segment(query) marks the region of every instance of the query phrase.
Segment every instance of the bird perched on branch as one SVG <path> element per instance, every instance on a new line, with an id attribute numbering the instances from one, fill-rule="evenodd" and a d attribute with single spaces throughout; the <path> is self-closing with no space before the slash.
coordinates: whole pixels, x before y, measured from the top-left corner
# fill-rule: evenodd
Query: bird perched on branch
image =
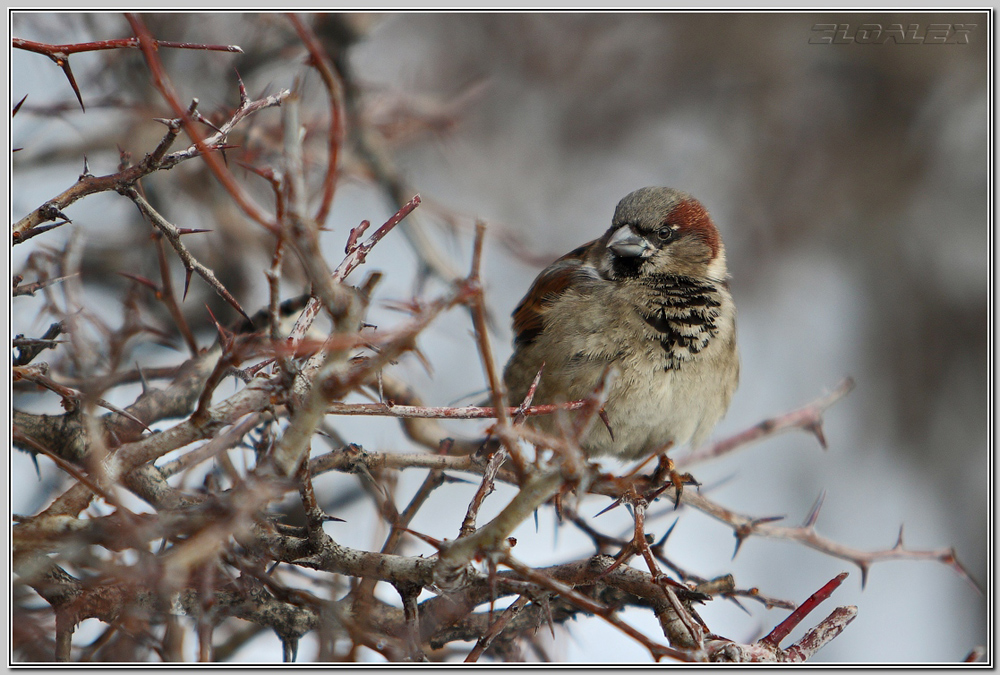
<path id="1" fill-rule="evenodd" d="M 537 404 L 573 401 L 590 397 L 613 369 L 618 371 L 609 381 L 602 415 L 594 415 L 580 438 L 581 446 L 589 456 L 614 455 L 624 459 L 641 459 L 690 442 L 694 447 L 703 442 L 727 410 L 739 378 L 734 305 L 728 289 L 726 259 L 721 237 L 703 205 L 685 192 L 663 187 L 645 187 L 625 196 L 618 204 L 609 230 L 600 238 L 571 251 L 541 272 L 513 314 L 514 352 L 503 374 L 511 402 L 521 402 L 540 369 L 542 374 L 532 403 Z M 554 415 L 533 418 L 540 427 L 554 431 Z"/>

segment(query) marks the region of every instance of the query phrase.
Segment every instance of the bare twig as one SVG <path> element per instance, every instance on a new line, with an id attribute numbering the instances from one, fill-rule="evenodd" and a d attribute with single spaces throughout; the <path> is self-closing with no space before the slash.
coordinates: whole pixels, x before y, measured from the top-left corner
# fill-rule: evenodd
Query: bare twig
<path id="1" fill-rule="evenodd" d="M 120 507 L 120 502 L 113 494 L 74 465 L 43 445 L 33 438 L 25 434 L 15 425 L 12 430 L 12 436 L 15 441 L 45 455 L 64 471 L 82 484 L 101 496 L 109 503 Z"/>
<path id="2" fill-rule="evenodd" d="M 865 551 L 840 544 L 817 534 L 812 523 L 799 527 L 780 526 L 773 523 L 773 518 L 757 519 L 738 514 L 717 504 L 703 496 L 685 491 L 681 501 L 729 525 L 737 538 L 737 548 L 748 536 L 758 536 L 776 539 L 788 539 L 835 557 L 850 561 L 860 568 L 862 588 L 866 583 L 871 565 L 877 562 L 896 559 L 905 560 L 931 560 L 940 562 L 950 567 L 972 586 L 981 592 L 978 585 L 959 561 L 953 547 L 925 551 L 904 549 L 901 532 L 893 548 L 873 551 Z M 815 516 L 811 515 L 808 520 L 815 522 Z"/>
<path id="3" fill-rule="evenodd" d="M 50 325 L 40 339 L 26 339 L 19 335 L 12 341 L 14 347 L 18 348 L 19 352 L 17 357 L 13 359 L 12 365 L 16 367 L 28 365 L 39 353 L 46 349 L 54 348 L 63 341 L 55 339 L 64 332 L 66 328 L 65 324 L 60 321 Z"/>
<path id="4" fill-rule="evenodd" d="M 349 131 L 360 158 L 370 167 L 376 183 L 380 185 L 395 205 L 402 206 L 410 192 L 404 180 L 393 165 L 387 150 L 384 138 L 359 114 L 358 88 L 349 71 L 341 72 L 345 95 L 345 107 L 351 122 Z M 417 256 L 423 272 L 429 272 L 446 282 L 451 283 L 461 278 L 461 274 L 451 261 L 431 239 L 419 223 L 412 223 L 403 228 L 403 235 Z"/>
<path id="5" fill-rule="evenodd" d="M 507 412 L 505 387 L 497 371 L 487 328 L 487 316 L 480 274 L 481 260 L 486 228 L 484 223 L 477 223 L 471 269 L 468 281 L 473 293 L 468 305 L 475 333 L 476 343 L 479 350 L 481 362 L 485 372 L 494 409 L 498 412 L 495 430 L 514 465 L 515 470 L 520 476 L 526 472 L 526 461 L 516 443 L 505 433 L 512 424 Z"/>
<path id="6" fill-rule="evenodd" d="M 51 58 L 82 52 L 116 49 L 139 49 L 139 41 L 135 38 L 122 38 L 70 44 L 54 45 L 26 40 L 21 38 L 12 38 L 12 47 L 45 55 Z M 244 53 L 241 47 L 234 45 L 216 45 L 158 40 L 154 40 L 155 48 L 174 48 L 179 49 L 221 51 L 236 53 Z"/>
<path id="7" fill-rule="evenodd" d="M 689 653 L 656 643 L 634 628 L 617 617 L 613 611 L 561 582 L 516 560 L 508 554 L 502 562 L 524 578 L 558 594 L 586 611 L 603 619 L 637 641 L 649 650 L 655 662 L 667 656 L 680 661 L 690 661 L 694 660 Z"/>
<path id="8" fill-rule="evenodd" d="M 847 573 L 842 573 L 826 584 L 798 607 L 795 611 L 765 637 L 750 645 L 740 645 L 727 640 L 713 639 L 708 650 L 712 661 L 745 662 L 800 662 L 806 660 L 823 646 L 836 638 L 857 615 L 857 608 L 853 606 L 839 607 L 807 633 L 796 643 L 785 649 L 780 648 L 780 642 L 810 613 L 821 603 L 827 599 L 846 577 Z"/>
<path id="9" fill-rule="evenodd" d="M 491 624 L 486 634 L 481 637 L 465 659 L 466 663 L 475 663 L 489 647 L 495 639 L 530 601 L 529 597 L 525 595 L 520 595 L 518 599 L 502 612 L 498 618 Z"/>
<path id="10" fill-rule="evenodd" d="M 789 662 L 802 662 L 808 659 L 820 649 L 835 638 L 856 618 L 858 610 L 856 606 L 843 606 L 835 609 L 832 613 L 816 626 L 808 631 L 799 641 L 784 650 L 785 660 Z"/>
<path id="11" fill-rule="evenodd" d="M 845 396 L 854 388 L 854 379 L 846 378 L 831 393 L 801 408 L 761 422 L 735 435 L 699 449 L 677 459 L 676 463 L 678 467 L 688 466 L 720 456 L 751 443 L 791 429 L 801 428 L 815 435 L 823 448 L 827 445 L 822 429 L 823 415 L 828 408 Z"/>
<path id="12" fill-rule="evenodd" d="M 447 407 L 414 406 L 376 403 L 351 403 L 331 402 L 327 408 L 327 414 L 336 415 L 361 415 L 427 419 L 497 419 L 496 410 L 492 407 L 475 406 Z M 587 401 L 573 401 L 573 402 L 522 407 L 507 407 L 504 413 L 509 416 L 520 415 L 527 417 L 550 414 L 561 410 L 568 411 L 579 410 L 586 405 Z"/>
<path id="13" fill-rule="evenodd" d="M 64 281 L 71 278 L 78 276 L 78 272 L 66 276 L 43 280 L 28 284 L 14 286 L 12 293 L 13 297 L 28 295 L 34 296 L 36 292 L 50 286 Z"/>
<path id="14" fill-rule="evenodd" d="M 130 187 L 125 189 L 125 194 L 132 200 L 147 219 L 155 227 L 164 235 L 174 248 L 181 260 L 187 272 L 187 277 L 185 285 L 185 296 L 187 292 L 187 286 L 192 272 L 198 273 L 219 295 L 248 321 L 252 321 L 241 306 L 217 278 L 212 270 L 196 260 L 183 243 L 178 228 L 165 219 L 141 196 L 135 188 Z"/>
<path id="15" fill-rule="evenodd" d="M 211 148 L 202 136 L 191 115 L 186 111 L 165 71 L 157 52 L 157 42 L 152 36 L 142 19 L 137 14 L 126 14 L 126 18 L 132 28 L 148 66 L 154 85 L 170 106 L 206 163 L 212 172 L 248 217 L 270 230 L 274 231 L 275 227 L 272 219 L 263 211 L 237 182 L 215 153 L 210 152 Z"/>
<path id="16" fill-rule="evenodd" d="M 85 196 L 107 191 L 121 191 L 134 185 L 139 179 L 156 171 L 174 166 L 180 162 L 201 155 L 209 163 L 218 161 L 211 151 L 220 147 L 226 135 L 240 120 L 257 111 L 280 104 L 290 93 L 286 90 L 256 101 L 242 100 L 239 108 L 221 128 L 220 132 L 204 140 L 200 139 L 188 149 L 170 154 L 162 154 L 166 148 L 165 141 L 176 136 L 176 130 L 171 130 L 161 143 L 158 150 L 146 156 L 142 162 L 105 176 L 82 175 L 74 185 L 35 209 L 12 226 L 12 236 L 15 243 L 40 224 L 59 218 L 70 221 L 61 211 Z M 181 107 L 182 119 L 191 118 L 186 109 Z M 261 216 L 267 226 L 272 226 Z"/>
<path id="17" fill-rule="evenodd" d="M 12 246 L 23 243 L 28 240 L 34 237 L 63 226 L 72 222 L 68 220 L 63 220 L 52 224 L 33 227 L 23 232 L 14 232 L 12 235 Z"/>
<path id="18" fill-rule="evenodd" d="M 375 245 L 420 204 L 419 194 L 415 196 L 391 217 L 364 242 L 351 247 L 345 258 L 333 272 L 333 280 L 338 283 L 344 281 L 353 270 L 365 261 L 367 255 Z M 321 307 L 320 299 L 314 297 L 310 300 L 293 327 L 288 338 L 289 343 L 294 346 L 306 333 L 311 326 Z M 352 229 L 352 238 L 357 238 Z"/>
<path id="19" fill-rule="evenodd" d="M 494 480 L 501 466 L 507 457 L 507 451 L 501 446 L 490 457 L 483 472 L 483 477 L 479 487 L 471 500 L 465 517 L 460 528 L 459 537 L 470 536 L 475 530 L 475 525 L 479 510 L 486 497 L 494 491 Z"/>
<path id="20" fill-rule="evenodd" d="M 200 463 L 209 459 L 237 445 L 243 438 L 248 433 L 260 423 L 261 415 L 257 413 L 251 413 L 229 429 L 217 435 L 195 450 L 188 452 L 177 459 L 159 467 L 160 473 L 166 478 L 182 471 L 189 470 Z"/>

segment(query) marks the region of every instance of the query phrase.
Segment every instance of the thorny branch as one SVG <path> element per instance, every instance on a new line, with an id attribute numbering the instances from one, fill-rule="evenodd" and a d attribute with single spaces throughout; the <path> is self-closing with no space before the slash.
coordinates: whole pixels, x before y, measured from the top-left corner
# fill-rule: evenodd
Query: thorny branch
<path id="1" fill-rule="evenodd" d="M 140 17 L 134 14 L 126 14 L 126 18 L 135 34 L 151 75 L 153 84 L 167 102 L 213 174 L 248 217 L 269 230 L 274 228 L 273 220 L 262 211 L 243 187 L 237 182 L 232 174 L 215 153 L 210 152 L 211 147 L 202 136 L 193 116 L 184 108 L 172 83 L 165 71 L 158 55 L 156 42 Z M 245 97 L 245 93 L 241 86 L 241 105 Z"/>
<path id="2" fill-rule="evenodd" d="M 285 660 L 295 660 L 302 635 L 315 633 L 320 661 L 360 659 L 366 649 L 390 660 L 503 660 L 573 618 L 595 617 L 641 644 L 655 661 L 803 661 L 839 634 L 858 611 L 840 606 L 789 648 L 780 642 L 841 584 L 842 574 L 798 606 L 737 585 L 731 574 L 707 580 L 677 566 L 645 530 L 650 504 L 658 494 L 673 502 L 675 489 L 637 472 L 609 475 L 582 454 L 578 435 L 601 406 L 606 386 L 582 401 L 532 406 L 531 396 L 509 408 L 490 342 L 482 264 L 487 228 L 477 224 L 469 274 L 460 278 L 426 231 L 410 223 L 403 228 L 426 266 L 448 282 L 435 296 L 395 303 L 409 312 L 405 319 L 377 328 L 364 324 L 375 281 L 351 287 L 347 281 L 371 251 L 421 204 L 391 166 L 385 145 L 361 113 L 361 91 L 340 54 L 331 53 L 331 37 L 295 14 L 287 17 L 327 89 L 326 161 L 312 164 L 303 141 L 300 92 L 283 91 L 252 102 L 240 80 L 240 106 L 216 127 L 197 112 L 197 99 L 185 108 L 158 55 L 159 48 L 235 49 L 157 40 L 138 15 L 127 15 L 135 38 L 50 46 L 16 39 L 13 46 L 47 55 L 64 69 L 79 97 L 67 55 L 102 49 L 140 49 L 153 85 L 173 112 L 161 141 L 143 160 L 107 176 L 94 177 L 86 166 L 78 182 L 12 225 L 12 246 L 50 231 L 68 206 L 93 193 L 115 191 L 133 202 L 154 227 L 160 285 L 129 271 L 131 316 L 118 331 L 107 327 L 107 366 L 90 373 L 73 366 L 84 347 L 74 332 L 92 310 L 65 293 L 66 307 L 55 305 L 55 283 L 87 284 L 91 279 L 33 261 L 26 270 L 36 282 L 12 279 L 12 296 L 36 294 L 57 320 L 42 336 L 16 336 L 12 373 L 16 397 L 33 391 L 60 413 L 12 412 L 13 443 L 59 476 L 33 513 L 15 516 L 12 532 L 15 587 L 22 596 L 49 603 L 48 625 L 34 617 L 13 633 L 20 658 L 34 653 L 24 635 L 47 635 L 45 646 L 57 660 L 140 660 L 177 658 L 187 615 L 202 660 L 227 658 L 263 626 L 277 633 Z M 231 202 L 269 236 L 266 309 L 249 317 L 215 271 L 198 260 L 181 239 L 206 223 L 171 224 L 164 195 L 144 194 L 142 179 L 201 156 Z M 417 353 L 431 323 L 456 306 L 468 311 L 492 406 L 428 406 L 393 367 L 402 356 Z M 890 550 L 862 551 L 841 545 L 816 533 L 820 501 L 798 528 L 740 514 L 689 488 L 678 500 L 732 527 L 738 545 L 749 536 L 790 539 L 860 566 L 864 584 L 871 564 L 886 559 L 936 560 L 968 577 L 952 549 L 912 551 L 899 539 Z M 281 163 L 255 168 L 275 192 L 275 215 L 266 214 L 220 159 L 234 128 L 259 110 L 282 105 Z M 350 152 L 362 158 L 377 185 L 396 200 L 399 210 L 366 238 L 368 223 L 328 223 L 345 244 L 345 256 L 334 266 L 319 235 L 331 216 L 341 163 Z M 514 530 L 549 502 L 593 540 L 595 550 L 576 560 L 537 568 L 515 556 Z M 696 609 L 713 598 L 746 597 L 794 611 L 765 638 L 744 645 L 714 633 Z M 245 319 L 227 328 L 215 322 L 215 342 L 208 347 L 171 289 L 165 238 L 188 274 L 197 273 Z M 853 386 L 846 380 L 828 396 L 678 459 L 683 467 L 718 457 L 785 430 L 799 428 L 816 435 L 823 446 L 822 415 Z M 165 308 L 190 354 L 164 367 L 131 362 L 124 347 L 148 307 L 145 286 Z M 416 447 L 367 449 L 342 421 L 344 416 L 395 417 Z M 609 536 L 578 507 L 598 495 L 631 505 L 635 525 L 627 536 Z M 379 524 L 368 547 L 347 546 L 340 516 L 358 518 L 353 497 L 373 495 Z M 495 419 L 487 438 L 450 438 L 441 419 Z M 619 615 L 624 607 L 640 607 L 656 616 L 663 636 L 647 634 Z M 102 637 L 86 647 L 73 638 L 77 624 L 90 617 L 107 624 Z M 497 480 L 515 488 L 490 521 L 478 523 Z M 419 516 L 441 499 L 449 504 L 455 520 L 442 527 Z M 559 414 L 564 434 L 546 435 L 531 426 L 532 416 Z M 283 286 L 294 271 L 310 282 L 310 291 L 283 302 Z M 427 474 L 407 502 L 397 479 L 406 470 Z M 366 489 L 329 490 L 333 472 Z M 459 481 L 479 486 L 469 501 L 454 499 Z M 333 328 L 318 337 L 317 318 L 325 310 Z M 191 140 L 187 149 L 169 152 L 182 130 Z M 322 184 L 317 205 L 311 205 L 305 187 Z M 399 597 L 387 603 L 378 582 L 391 585 Z M 254 631 L 237 630 L 233 617 L 254 624 Z M 335 449 L 313 454 L 318 437 Z M 435 555 L 418 554 L 418 541 L 433 548 Z M 20 600 L 19 617 L 33 615 Z"/>
<path id="3" fill-rule="evenodd" d="M 290 93 L 286 90 L 256 101 L 241 100 L 241 105 L 216 134 L 184 150 L 169 154 L 165 153 L 176 137 L 179 121 L 167 120 L 168 131 L 155 152 L 145 156 L 141 162 L 118 172 L 104 176 L 94 176 L 84 172 L 75 184 L 57 196 L 49 200 L 13 225 L 12 230 L 13 245 L 26 240 L 32 231 L 45 222 L 60 218 L 70 221 L 61 211 L 80 199 L 89 195 L 109 191 L 120 192 L 134 186 L 141 178 L 160 170 L 168 169 L 183 161 L 201 155 L 207 158 L 213 155 L 211 151 L 223 147 L 227 135 L 241 120 L 259 110 L 279 105 Z"/>
<path id="4" fill-rule="evenodd" d="M 246 319 L 250 322 L 250 318 L 236 300 L 222 284 L 215 275 L 213 271 L 197 261 L 182 242 L 179 229 L 165 219 L 142 197 L 134 187 L 124 188 L 124 194 L 132 200 L 142 213 L 167 239 L 174 248 L 183 263 L 187 273 L 185 283 L 184 295 L 187 295 L 188 286 L 192 272 L 196 272 L 229 304 Z"/>
<path id="5" fill-rule="evenodd" d="M 36 42 L 18 38 L 12 38 L 12 44 L 14 48 L 41 54 L 47 56 L 58 66 L 63 70 L 83 110 L 85 109 L 81 93 L 70 68 L 69 55 L 82 52 L 116 49 L 139 49 L 139 41 L 135 38 L 113 39 L 74 44 L 54 45 Z M 235 45 L 214 45 L 154 40 L 155 48 L 168 48 L 219 51 L 242 53 L 242 49 Z"/>
<path id="6" fill-rule="evenodd" d="M 822 416 L 827 409 L 850 392 L 854 387 L 853 378 L 846 378 L 829 394 L 801 408 L 777 417 L 765 420 L 731 437 L 709 444 L 678 459 L 676 463 L 679 468 L 715 458 L 759 440 L 772 436 L 784 431 L 800 428 L 814 434 L 822 447 L 826 448 L 827 444 L 822 428 Z"/>

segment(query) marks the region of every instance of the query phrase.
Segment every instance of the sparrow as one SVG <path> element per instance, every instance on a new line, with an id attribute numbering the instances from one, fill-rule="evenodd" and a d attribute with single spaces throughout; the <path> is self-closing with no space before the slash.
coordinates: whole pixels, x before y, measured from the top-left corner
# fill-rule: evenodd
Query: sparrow
<path id="1" fill-rule="evenodd" d="M 503 373 L 510 400 L 523 401 L 536 375 L 541 374 L 532 404 L 568 402 L 588 398 L 606 381 L 608 387 L 602 413 L 593 417 L 579 439 L 587 456 L 612 455 L 626 460 L 643 459 L 689 442 L 694 448 L 703 443 L 727 410 L 739 379 L 735 308 L 727 283 L 728 274 L 723 242 L 705 207 L 688 193 L 665 187 L 644 187 L 629 194 L 618 203 L 609 229 L 600 237 L 564 255 L 540 273 L 513 313 L 514 351 Z M 534 426 L 558 434 L 554 415 L 530 418 Z"/>

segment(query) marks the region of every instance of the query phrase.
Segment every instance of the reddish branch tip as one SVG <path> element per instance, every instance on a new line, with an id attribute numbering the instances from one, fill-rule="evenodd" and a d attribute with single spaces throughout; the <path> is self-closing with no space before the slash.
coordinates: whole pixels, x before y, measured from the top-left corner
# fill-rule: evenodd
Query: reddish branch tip
<path id="1" fill-rule="evenodd" d="M 810 613 L 821 603 L 827 599 L 843 582 L 848 576 L 848 572 L 843 572 L 827 583 L 804 602 L 759 642 L 778 648 L 782 640 Z"/>
<path id="2" fill-rule="evenodd" d="M 118 275 L 122 276 L 145 286 L 149 288 L 159 295 L 160 292 L 159 286 L 152 281 L 144 277 L 125 272 L 118 272 Z"/>

